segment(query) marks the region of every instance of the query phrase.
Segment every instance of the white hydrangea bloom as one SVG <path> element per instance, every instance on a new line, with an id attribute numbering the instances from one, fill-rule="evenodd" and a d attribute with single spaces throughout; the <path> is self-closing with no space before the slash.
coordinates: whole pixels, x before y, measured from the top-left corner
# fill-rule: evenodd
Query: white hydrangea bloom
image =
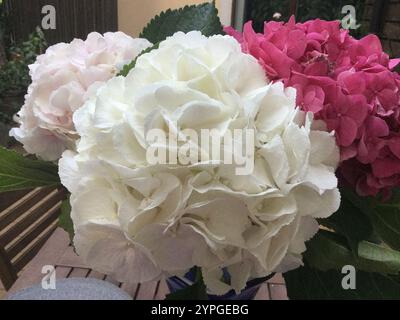
<path id="1" fill-rule="evenodd" d="M 139 57 L 135 67 L 126 78 L 118 77 L 111 80 L 97 92 L 97 96 L 74 114 L 74 123 L 81 138 L 77 147 L 77 153 L 65 152 L 59 164 L 62 182 L 72 193 L 71 201 L 77 251 L 91 267 L 114 275 L 120 281 L 133 280 L 140 282 L 157 279 L 161 275 L 182 275 L 194 265 L 202 267 L 203 277 L 211 293 L 222 294 L 233 288 L 239 293 L 249 279 L 266 276 L 275 271 L 287 271 L 301 265 L 305 244 L 318 230 L 316 219 L 328 217 L 338 209 L 340 201 L 335 170 L 340 156 L 332 134 L 314 129 L 312 116 L 296 109 L 294 88 L 284 89 L 282 83 L 271 84 L 254 58 L 241 52 L 240 45 L 230 36 L 214 36 L 207 38 L 198 32 L 178 33 L 161 43 L 158 49 Z M 222 135 L 235 129 L 254 129 L 254 169 L 250 175 L 236 175 L 235 165 L 225 164 L 211 154 L 208 161 L 187 165 L 170 163 L 150 165 L 145 151 L 151 146 L 145 135 L 154 128 L 179 134 L 185 129 L 214 128 Z M 231 277 L 230 285 L 220 280 L 225 267 Z M 227 147 L 221 143 L 221 150 Z"/>
<path id="2" fill-rule="evenodd" d="M 134 39 L 122 32 L 108 33 L 102 35 L 94 32 L 89 34 L 86 40 L 75 39 L 70 43 L 62 43 L 49 47 L 45 54 L 39 56 L 34 64 L 29 66 L 32 83 L 28 89 L 24 105 L 18 114 L 20 127 L 12 129 L 10 134 L 23 144 L 27 152 L 34 154 L 45 160 L 53 161 L 58 160 L 65 149 L 74 150 L 76 138 L 78 138 L 72 120 L 73 113 L 81 107 L 97 89 L 102 84 L 117 74 L 124 64 L 129 63 L 143 50 L 152 45 L 146 39 Z"/>

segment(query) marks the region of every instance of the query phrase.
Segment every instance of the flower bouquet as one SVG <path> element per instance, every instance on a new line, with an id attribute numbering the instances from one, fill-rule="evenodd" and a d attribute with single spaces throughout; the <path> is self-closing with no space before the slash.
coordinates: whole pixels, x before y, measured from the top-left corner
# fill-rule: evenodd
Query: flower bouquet
<path id="1" fill-rule="evenodd" d="M 283 273 L 290 298 L 400 298 L 400 195 L 397 189 L 400 185 L 400 76 L 392 70 L 400 60 L 391 60 L 382 50 L 379 39 L 372 34 L 358 41 L 340 28 L 339 22 L 314 20 L 303 23 L 266 22 L 263 34 L 254 33 L 250 22 L 245 24 L 243 33 L 221 25 L 213 3 L 162 12 L 146 26 L 137 40 L 122 33 L 89 34 L 86 40 L 77 40 L 52 46 L 30 67 L 32 82 L 18 116 L 19 126 L 9 133 L 23 144 L 26 151 L 37 156 L 40 160 L 32 160 L 5 149 L 0 149 L 0 191 L 63 184 L 70 193 L 60 220 L 71 234 L 76 251 L 91 268 L 113 276 L 117 281 L 140 283 L 167 278 L 172 292 L 168 299 L 251 298 L 260 283 L 277 272 Z"/>

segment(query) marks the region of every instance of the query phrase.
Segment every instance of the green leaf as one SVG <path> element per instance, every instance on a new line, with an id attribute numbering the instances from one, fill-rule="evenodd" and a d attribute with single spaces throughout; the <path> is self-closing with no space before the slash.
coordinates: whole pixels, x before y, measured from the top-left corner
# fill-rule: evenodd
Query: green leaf
<path id="1" fill-rule="evenodd" d="M 311 240 L 307 244 L 307 250 L 304 255 L 304 259 L 310 266 L 323 271 L 334 269 L 341 269 L 345 265 L 350 264 L 354 264 L 354 257 L 346 245 L 346 241 L 335 234 L 320 230 L 318 234 Z"/>
<path id="2" fill-rule="evenodd" d="M 343 188 L 342 190 L 341 188 L 341 193 L 342 197 L 346 199 L 352 203 L 358 209 L 365 214 L 369 215 L 375 212 L 375 207 L 377 200 L 376 198 L 368 197 L 363 197 L 359 196 L 351 190 L 347 188 Z"/>
<path id="3" fill-rule="evenodd" d="M 134 68 L 136 64 L 137 60 L 140 56 L 153 50 L 158 48 L 159 44 L 160 43 L 156 43 L 156 44 L 144 50 L 130 63 L 125 65 L 118 75 L 118 76 L 122 76 L 126 77 L 129 74 L 130 70 Z"/>
<path id="4" fill-rule="evenodd" d="M 159 47 L 159 43 L 175 33 L 179 31 L 188 32 L 194 30 L 200 30 L 204 35 L 209 36 L 222 33 L 222 25 L 219 19 L 217 10 L 214 3 L 205 3 L 200 5 L 184 6 L 186 7 L 174 10 L 170 9 L 153 18 L 150 22 L 144 29 L 140 35 L 140 37 L 145 38 L 155 45 L 144 50 L 130 63 L 124 66 L 119 75 L 126 77 L 130 71 L 135 67 L 137 60 L 141 55 L 149 52 Z"/>
<path id="5" fill-rule="evenodd" d="M 345 290 L 342 286 L 342 280 L 346 275 L 337 270 L 332 270 L 325 272 L 314 269 L 308 266 L 305 266 L 284 274 L 288 295 L 289 299 L 355 299 L 359 300 L 372 299 L 400 299 L 400 284 L 392 277 L 375 273 L 370 273 L 356 270 L 356 286 L 354 290 L 352 289 Z"/>
<path id="6" fill-rule="evenodd" d="M 345 239 L 336 234 L 324 231 L 320 231 L 314 238 L 307 243 L 307 250 L 304 256 L 304 260 L 312 267 L 322 271 L 333 270 L 339 270 L 346 265 L 353 265 L 356 269 L 368 272 L 373 272 L 396 275 L 400 273 L 400 252 L 391 249 L 380 245 L 365 241 L 360 242 L 358 249 L 358 256 L 353 255 L 347 245 Z"/>
<path id="7" fill-rule="evenodd" d="M 342 235 L 346 238 L 351 249 L 353 254 L 357 256 L 358 246 L 361 241 L 369 239 L 373 233 L 373 230 L 371 222 L 368 216 L 365 214 L 350 201 L 345 197 L 347 196 L 342 196 L 341 206 L 337 212 L 327 219 L 321 219 L 320 223 L 329 227 L 333 229 L 338 233 Z"/>
<path id="8" fill-rule="evenodd" d="M 377 204 L 374 211 L 370 212 L 370 218 L 372 222 L 376 232 L 382 240 L 395 250 L 400 250 L 400 190 L 395 190 L 393 196 L 389 201 L 380 203 Z"/>
<path id="9" fill-rule="evenodd" d="M 62 202 L 61 211 L 61 215 L 60 213 L 58 225 L 68 233 L 72 242 L 74 235 L 74 229 L 73 222 L 71 218 L 71 208 L 69 198 Z"/>
<path id="10" fill-rule="evenodd" d="M 186 32 L 197 30 L 201 31 L 203 35 L 210 36 L 216 34 L 220 34 L 223 32 L 221 23 L 214 2 L 210 3 L 206 3 L 198 5 L 186 6 L 182 8 L 174 10 L 169 9 L 152 19 L 149 23 L 143 30 L 140 35 L 140 37 L 145 38 L 153 43 L 158 43 L 170 36 L 179 31 Z"/>
<path id="11" fill-rule="evenodd" d="M 60 180 L 58 174 L 58 166 L 52 163 L 38 160 L 32 160 L 27 158 L 16 152 L 0 147 L 0 192 L 19 190 L 45 186 L 55 186 L 60 185 Z"/>
<path id="12" fill-rule="evenodd" d="M 379 199 L 370 197 L 360 197 L 350 190 L 343 190 L 342 194 L 366 215 L 367 215 L 371 222 L 375 233 L 379 238 L 393 249 L 400 250 L 400 190 L 394 190 L 391 199 L 386 201 L 380 201 Z"/>
<path id="13" fill-rule="evenodd" d="M 371 271 L 390 274 L 400 274 L 400 252 L 383 246 L 378 244 L 363 241 L 359 244 L 358 253 L 360 258 L 359 261 L 360 268 L 367 271 Z"/>
<path id="14" fill-rule="evenodd" d="M 171 293 L 166 296 L 166 300 L 208 300 L 208 296 L 206 291 L 206 287 L 203 280 L 200 268 L 196 268 L 196 280 L 194 284 L 193 285 L 186 288 L 173 293 Z"/>

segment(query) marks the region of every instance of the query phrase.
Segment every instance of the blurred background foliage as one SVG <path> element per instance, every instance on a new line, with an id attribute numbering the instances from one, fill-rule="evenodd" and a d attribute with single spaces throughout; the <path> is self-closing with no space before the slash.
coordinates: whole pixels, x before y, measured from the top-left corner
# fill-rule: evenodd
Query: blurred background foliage
<path id="1" fill-rule="evenodd" d="M 47 44 L 42 31 L 38 28 L 31 33 L 27 39 L 21 42 L 17 43 L 10 36 L 10 22 L 7 16 L 3 1 L 0 0 L 0 145 L 8 146 L 12 141 L 8 135 L 8 132 L 13 124 L 13 116 L 22 106 L 27 89 L 30 83 L 29 68 L 28 66 L 34 62 L 37 56 L 45 51 Z"/>
<path id="2" fill-rule="evenodd" d="M 360 37 L 366 34 L 368 27 L 363 25 L 361 21 L 364 14 L 365 0 L 337 0 L 333 1 L 321 0 L 299 0 L 296 15 L 296 22 L 303 22 L 307 20 L 319 18 L 325 20 L 340 20 L 346 15 L 341 12 L 344 5 L 354 5 L 356 12 L 357 24 L 361 24 L 360 28 L 355 30 L 351 30 L 351 34 L 356 37 Z M 263 30 L 264 21 L 272 20 L 279 21 L 287 21 L 290 17 L 290 0 L 248 0 L 247 5 L 247 20 L 252 20 L 254 29 L 258 32 L 262 32 Z"/>
<path id="3" fill-rule="evenodd" d="M 12 43 L 10 46 L 5 48 L 6 60 L 0 69 L 0 96 L 5 95 L 25 93 L 30 81 L 29 70 L 28 66 L 36 60 L 37 55 L 43 53 L 46 47 L 46 42 L 42 31 L 38 27 L 29 37 L 26 41 L 16 44 Z"/>

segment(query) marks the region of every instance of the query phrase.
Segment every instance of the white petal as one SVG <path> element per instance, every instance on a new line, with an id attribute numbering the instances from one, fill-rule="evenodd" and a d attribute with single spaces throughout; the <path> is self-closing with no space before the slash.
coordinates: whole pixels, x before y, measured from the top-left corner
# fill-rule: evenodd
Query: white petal
<path id="1" fill-rule="evenodd" d="M 221 281 L 222 276 L 223 278 L 223 273 L 221 269 L 208 269 L 202 268 L 202 274 L 205 285 L 206 284 L 207 288 L 212 294 L 219 295 L 223 295 L 230 291 L 232 289 L 231 286 Z"/>
<path id="2" fill-rule="evenodd" d="M 273 176 L 275 182 L 277 186 L 282 186 L 286 184 L 288 180 L 289 176 L 289 162 L 287 158 L 283 141 L 280 136 L 275 136 L 272 140 L 261 148 L 259 152 L 261 156 L 263 156 L 265 160 L 268 164 L 271 172 Z"/>
<path id="3" fill-rule="evenodd" d="M 175 230 L 166 230 L 166 226 L 153 224 L 143 228 L 134 239 L 136 241 L 148 249 L 155 258 L 160 268 L 169 272 L 173 272 L 181 270 L 188 270 L 197 264 L 199 255 L 203 257 L 206 249 L 204 240 L 188 226 L 182 226 Z M 204 253 L 200 255 L 201 251 Z"/>
<path id="4" fill-rule="evenodd" d="M 62 184 L 72 193 L 76 192 L 77 187 L 81 177 L 79 173 L 79 168 L 75 158 L 76 153 L 69 151 L 65 151 L 62 156 L 58 163 L 59 167 L 59 174 Z"/>
<path id="5" fill-rule="evenodd" d="M 310 135 L 311 147 L 310 163 L 313 165 L 324 164 L 331 167 L 336 169 L 339 162 L 339 156 L 340 154 L 335 139 L 334 135 L 327 132 L 319 131 L 311 131 Z"/>
<path id="6" fill-rule="evenodd" d="M 139 283 L 156 280 L 161 274 L 160 269 L 155 265 L 146 249 L 138 244 L 131 243 L 118 228 L 118 227 L 112 224 L 95 223 L 83 224 L 76 230 L 76 234 L 74 238 L 74 244 L 78 254 L 82 257 L 87 265 L 100 272 L 111 275 L 119 282 L 130 282 Z"/>
<path id="7" fill-rule="evenodd" d="M 251 270 L 251 266 L 249 262 L 247 261 L 243 261 L 243 262 L 229 266 L 227 269 L 230 275 L 231 279 L 231 285 L 237 294 L 238 294 L 245 288 L 247 281 L 249 281 Z"/>
<path id="8" fill-rule="evenodd" d="M 340 205 L 340 199 L 341 199 L 339 191 L 336 188 L 325 192 L 321 195 L 316 191 L 310 188 L 301 186 L 293 190 L 295 195 L 299 214 L 303 216 L 310 216 L 316 218 L 327 218 L 338 210 Z"/>

